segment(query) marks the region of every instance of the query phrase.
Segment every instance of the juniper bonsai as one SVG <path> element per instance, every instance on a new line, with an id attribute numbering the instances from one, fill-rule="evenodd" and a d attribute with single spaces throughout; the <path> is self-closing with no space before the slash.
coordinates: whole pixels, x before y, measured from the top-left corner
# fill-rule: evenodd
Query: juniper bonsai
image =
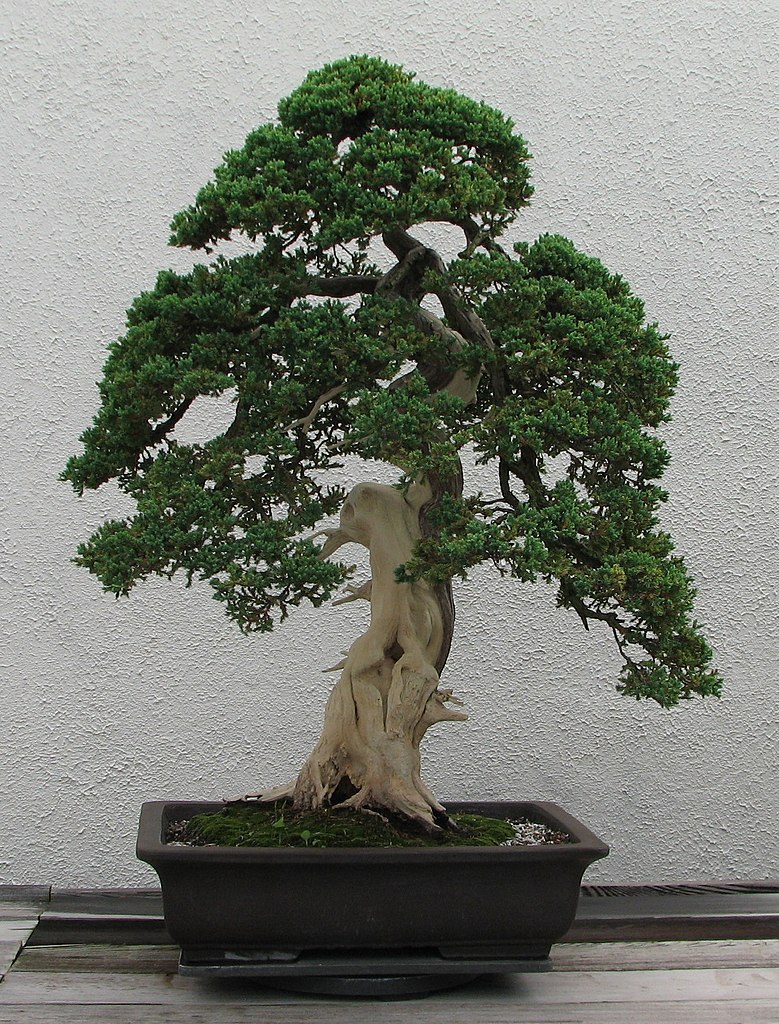
<path id="1" fill-rule="evenodd" d="M 503 114 L 451 90 L 429 87 L 401 68 L 371 57 L 351 57 L 314 72 L 278 107 L 278 121 L 251 132 L 242 148 L 227 153 L 211 180 L 172 222 L 172 244 L 212 253 L 218 244 L 239 234 L 254 244 L 247 255 L 216 255 L 184 275 L 164 270 L 128 311 L 126 335 L 109 346 L 98 413 L 63 475 L 81 493 L 113 479 L 138 503 L 134 516 L 102 525 L 75 558 L 118 596 L 151 574 L 204 580 L 244 633 L 268 630 L 304 599 L 319 607 L 348 579 L 354 567 L 332 558 L 345 544 L 363 545 L 369 552 L 371 577 L 334 602 L 370 601 L 370 626 L 350 647 L 328 701 L 322 735 L 294 783 L 262 794 L 269 799 L 291 798 L 299 810 L 334 804 L 386 810 L 433 827 L 447 825 L 446 811 L 421 779 L 419 745 L 430 725 L 466 718 L 452 690 L 439 685 L 453 635 L 452 581 L 484 561 L 518 580 L 556 583 L 558 605 L 607 625 L 625 662 L 617 689 L 668 707 L 694 695 L 718 695 L 721 683 L 693 612 L 694 587 L 656 513 L 666 495 L 658 483 L 670 456 L 656 430 L 666 419 L 678 372 L 666 343 L 625 280 L 554 233 L 506 249 L 498 241 L 531 195 L 526 144 Z M 235 414 L 227 430 L 203 444 L 183 444 L 174 430 L 199 396 L 231 395 Z M 327 475 L 347 453 L 397 466 L 397 484 L 360 483 L 347 493 Z M 443 222 L 462 231 L 462 252 L 448 262 L 413 232 L 428 222 Z M 465 489 L 460 454 L 472 450 L 492 489 Z M 338 512 L 340 523 L 311 533 Z"/>

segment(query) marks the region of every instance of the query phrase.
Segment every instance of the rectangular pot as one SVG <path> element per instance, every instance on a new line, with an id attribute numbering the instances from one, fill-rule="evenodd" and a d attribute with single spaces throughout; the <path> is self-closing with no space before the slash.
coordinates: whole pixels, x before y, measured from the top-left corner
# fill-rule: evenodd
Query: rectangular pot
<path id="1" fill-rule="evenodd" d="M 314 848 L 186 847 L 163 842 L 168 823 L 222 808 L 220 803 L 150 802 L 142 806 L 136 855 L 156 869 L 161 881 L 166 924 L 172 937 L 194 958 L 233 957 L 280 962 L 294 960 L 302 954 L 352 950 L 428 951 L 447 959 L 541 958 L 569 928 L 575 915 L 583 872 L 589 864 L 607 855 L 609 847 L 556 804 L 535 802 L 446 802 L 447 810 L 507 818 L 528 818 L 569 834 L 571 843 L 524 847 Z"/>

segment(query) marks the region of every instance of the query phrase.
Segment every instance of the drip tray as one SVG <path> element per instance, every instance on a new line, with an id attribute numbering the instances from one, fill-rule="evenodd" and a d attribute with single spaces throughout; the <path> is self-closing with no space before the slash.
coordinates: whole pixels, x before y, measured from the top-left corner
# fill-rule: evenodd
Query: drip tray
<path id="1" fill-rule="evenodd" d="M 443 957 L 434 949 L 426 950 L 307 952 L 293 958 L 265 953 L 255 956 L 249 951 L 182 951 L 178 971 L 181 975 L 221 979 L 234 978 L 255 980 L 269 986 L 286 990 L 326 995 L 392 999 L 411 998 L 466 984 L 485 974 L 536 972 L 551 970 L 551 962 L 548 956 L 525 958 L 509 957 Z"/>

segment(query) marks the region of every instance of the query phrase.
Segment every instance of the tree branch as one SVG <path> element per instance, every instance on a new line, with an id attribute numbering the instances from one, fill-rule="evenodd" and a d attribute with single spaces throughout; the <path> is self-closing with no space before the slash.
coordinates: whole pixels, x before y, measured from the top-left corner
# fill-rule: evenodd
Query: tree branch
<path id="1" fill-rule="evenodd" d="M 499 478 L 501 493 L 503 497 L 506 501 L 515 511 L 519 511 L 521 504 L 512 491 L 510 485 L 510 467 L 506 460 L 501 456 L 499 459 Z"/>
<path id="2" fill-rule="evenodd" d="M 505 250 L 491 238 L 488 231 L 484 228 L 480 228 L 472 218 L 466 217 L 454 223 L 464 231 L 468 244 L 465 250 L 458 254 L 459 258 L 468 258 L 477 248 L 482 247 L 489 252 L 496 252 L 506 256 Z"/>
<path id="3" fill-rule="evenodd" d="M 396 257 L 401 262 L 414 250 L 419 248 L 426 249 L 424 245 L 412 236 L 404 229 L 397 228 L 382 235 L 382 240 L 387 247 Z"/>
<path id="4" fill-rule="evenodd" d="M 361 293 L 373 294 L 382 278 L 372 275 L 356 275 L 335 278 L 315 277 L 307 277 L 304 281 L 307 291 L 300 294 L 324 296 L 336 298 L 342 298 Z"/>
<path id="5" fill-rule="evenodd" d="M 311 410 L 306 416 L 294 421 L 284 428 L 285 432 L 295 428 L 302 427 L 304 433 L 308 431 L 321 408 L 324 404 L 343 392 L 346 388 L 348 384 L 344 383 L 332 388 L 318 397 L 315 402 Z"/>
<path id="6" fill-rule="evenodd" d="M 387 272 L 378 282 L 375 289 L 376 295 L 387 295 L 400 297 L 419 302 L 423 298 L 425 293 L 421 283 L 422 276 L 427 268 L 426 263 L 428 255 L 428 251 L 426 247 L 407 236 L 414 245 L 398 247 L 398 263 Z"/>
<path id="7" fill-rule="evenodd" d="M 458 289 L 452 284 L 443 284 L 433 291 L 441 303 L 445 314 L 454 329 L 467 340 L 482 345 L 490 352 L 497 352 L 497 348 L 487 327 L 478 315 L 468 307 Z M 385 244 L 403 263 L 416 254 L 418 250 L 423 250 L 416 259 L 423 254 L 428 267 L 444 279 L 446 275 L 446 267 L 440 255 L 433 249 L 425 246 L 403 229 L 397 229 L 382 235 Z M 496 405 L 500 405 L 506 397 L 507 389 L 504 372 L 495 361 L 490 368 L 490 376 Z M 469 227 L 466 221 L 459 225 L 464 230 L 479 230 L 472 220 Z"/>
<path id="8" fill-rule="evenodd" d="M 168 432 L 175 427 L 192 405 L 194 399 L 191 397 L 182 401 L 168 418 L 159 424 L 153 429 L 150 437 L 149 446 L 156 444 L 165 437 Z"/>

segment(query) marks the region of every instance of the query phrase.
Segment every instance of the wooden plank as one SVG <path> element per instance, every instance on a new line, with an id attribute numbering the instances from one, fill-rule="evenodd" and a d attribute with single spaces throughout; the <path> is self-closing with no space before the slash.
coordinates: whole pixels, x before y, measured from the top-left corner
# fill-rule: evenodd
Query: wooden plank
<path id="1" fill-rule="evenodd" d="M 67 889 L 53 888 L 47 911 L 51 912 L 81 915 L 87 914 L 129 916 L 148 915 L 162 917 L 162 897 L 159 889 L 134 888 L 120 889 Z"/>
<path id="2" fill-rule="evenodd" d="M 38 921 L 37 916 L 28 916 L 23 918 L 13 919 L 0 919 L 0 941 L 7 941 L 16 940 L 20 934 L 24 934 L 25 939 L 37 925 Z"/>
<path id="3" fill-rule="evenodd" d="M 696 942 L 573 944 L 558 944 L 552 950 L 554 971 L 620 970 L 625 971 L 699 968 L 704 969 L 779 966 L 779 940 L 713 941 Z M 26 946 L 14 965 L 14 971 L 63 972 L 176 973 L 179 953 L 178 945 L 139 945 L 75 944 L 74 945 Z"/>
<path id="4" fill-rule="evenodd" d="M 551 956 L 554 971 L 614 970 L 628 971 L 641 970 L 742 968 L 767 966 L 779 968 L 779 940 L 707 940 L 684 942 L 631 942 L 558 944 L 553 947 Z"/>
<path id="5" fill-rule="evenodd" d="M 49 887 L 30 886 L 0 886 L 0 920 L 38 917 L 49 903 Z"/>
<path id="6" fill-rule="evenodd" d="M 159 974 L 143 975 L 126 975 L 98 972 L 93 973 L 77 972 L 59 973 L 11 971 L 0 986 L 0 1005 L 94 1004 L 109 1005 L 180 1005 L 220 1003 L 226 995 L 236 1001 L 275 1005 L 295 1000 L 297 996 L 262 988 L 253 983 L 237 980 L 223 982 Z"/>
<path id="7" fill-rule="evenodd" d="M 707 891 L 704 886 L 691 887 L 689 892 L 659 887 L 627 887 L 616 895 L 581 895 L 577 911 L 577 922 L 581 924 L 592 920 L 706 917 L 742 917 L 750 915 L 779 916 L 779 891 L 757 886 L 751 891 Z M 52 888 L 47 911 L 59 913 L 131 916 L 145 915 L 162 916 L 162 899 L 159 889 L 66 889 Z"/>
<path id="8" fill-rule="evenodd" d="M 41 946 L 83 944 L 150 945 L 171 944 L 172 940 L 162 920 L 148 917 L 126 919 L 94 916 L 80 918 L 62 917 L 48 917 L 44 914 L 29 940 L 28 946 Z"/>
<path id="9" fill-rule="evenodd" d="M 779 939 L 779 915 L 744 914 L 719 916 L 711 915 L 701 917 L 678 915 L 663 917 L 612 918 L 581 920 L 576 920 L 569 931 L 560 940 L 567 943 L 580 942 L 671 941 L 733 939 Z"/>
<path id="10" fill-rule="evenodd" d="M 31 922 L 36 926 L 39 920 L 39 912 L 35 907 L 25 904 L 18 904 L 19 910 L 15 912 L 4 913 L 0 907 L 0 937 L 8 928 L 16 928 L 23 927 Z"/>
<path id="11" fill-rule="evenodd" d="M 0 980 L 2 980 L 10 968 L 22 947 L 27 940 L 37 924 L 37 918 L 22 920 L 0 920 Z"/>
<path id="12" fill-rule="evenodd" d="M 42 885 L 0 885 L 0 903 L 17 901 L 19 902 L 40 903 L 48 901 L 51 893 L 51 887 Z"/>
<path id="13" fill-rule="evenodd" d="M 2 980 L 37 925 L 41 911 L 48 901 L 49 888 L 36 886 L 0 886 L 0 981 Z"/>
<path id="14" fill-rule="evenodd" d="M 762 880 L 738 881 L 690 882 L 690 881 L 648 884 L 583 884 L 580 890 L 582 897 L 599 896 L 637 895 L 644 893 L 676 893 L 680 894 L 721 893 L 734 893 L 779 892 L 779 878 Z"/>
<path id="15" fill-rule="evenodd" d="M 8 921 L 38 920 L 45 904 L 38 904 L 18 901 L 6 902 L 0 901 L 0 923 Z"/>
<path id="16" fill-rule="evenodd" d="M 0 982 L 15 960 L 23 945 L 28 939 L 37 925 L 41 912 L 48 902 L 50 887 L 36 886 L 0 886 Z"/>
<path id="17" fill-rule="evenodd" d="M 177 972 L 180 948 L 173 945 L 150 945 L 74 944 L 76 945 L 26 946 L 14 965 L 14 971 L 34 971 L 50 973 L 61 972 L 108 972 L 138 974 Z"/>
<path id="18" fill-rule="evenodd" d="M 632 1006 L 643 1003 L 706 1002 L 756 1003 L 767 1002 L 779 1006 L 779 967 L 717 969 L 557 972 L 485 979 L 466 989 L 437 993 L 436 1001 L 447 1006 L 447 1020 L 453 1021 L 451 1010 L 475 999 L 481 1008 L 502 1004 L 507 1000 L 529 1006 L 620 1003 Z M 0 1005 L 165 1005 L 218 1004 L 230 1001 L 260 1005 L 284 1005 L 300 997 L 241 981 L 225 982 L 154 974 L 141 976 L 103 973 L 10 972 L 0 987 Z"/>
<path id="19" fill-rule="evenodd" d="M 743 892 L 696 891 L 692 892 L 664 891 L 641 889 L 635 892 L 628 892 L 615 896 L 580 896 L 577 911 L 577 918 L 584 919 L 594 915 L 599 918 L 609 917 L 638 916 L 646 917 L 665 916 L 741 915 L 745 913 L 779 913 L 779 892 L 771 890 Z"/>
<path id="20" fill-rule="evenodd" d="M 91 899 L 95 897 L 122 898 L 133 896 L 156 898 L 161 898 L 161 886 L 132 887 L 134 886 L 120 887 L 69 887 L 51 886 L 50 891 L 52 899 L 58 898 Z"/>
<path id="21" fill-rule="evenodd" d="M 372 1003 L 334 1000 L 324 1004 L 308 1001 L 286 1006 L 262 1007 L 237 1003 L 227 1003 L 201 1008 L 194 1006 L 179 1007 L 139 1006 L 135 1007 L 75 1006 L 19 1006 L 5 1012 L 0 1005 L 0 1024 L 104 1024 L 109 1018 L 112 1024 L 362 1024 L 369 1017 L 372 1024 L 408 1024 L 412 1021 L 422 1024 L 624 1024 L 629 1019 L 632 1024 L 778 1024 L 779 1004 L 753 1002 L 743 1006 L 727 1002 L 655 1003 L 631 1004 L 627 1018 L 625 1004 L 561 1004 L 546 1007 L 528 1006 L 513 1002 L 483 1010 L 475 1004 L 452 1010 L 448 1003 L 444 1008 L 433 995 L 424 1000 L 394 1003 Z"/>
<path id="22" fill-rule="evenodd" d="M 570 930 L 562 939 L 566 942 L 599 942 L 635 940 L 675 940 L 726 939 L 730 938 L 779 939 L 779 893 L 774 891 L 732 892 L 705 891 L 688 893 L 642 889 L 616 896 L 581 896 L 576 918 Z"/>
<path id="23" fill-rule="evenodd" d="M 0 940 L 0 982 L 14 962 L 22 947 L 22 939 L 12 940 Z"/>
<path id="24" fill-rule="evenodd" d="M 615 896 L 582 896 L 575 922 L 563 942 L 651 941 L 721 939 L 779 939 L 779 894 L 771 891 L 690 893 L 648 891 L 643 889 Z M 34 944 L 120 942 L 134 945 L 142 943 L 160 944 L 170 940 L 164 927 L 161 896 L 158 890 L 55 890 L 41 915 L 41 925 L 31 940 Z"/>
<path id="25" fill-rule="evenodd" d="M 138 889 L 118 890 L 69 890 L 53 889 L 51 899 L 41 915 L 40 923 L 30 941 L 32 945 L 87 943 L 157 944 L 171 942 L 164 923 L 162 901 L 159 890 Z"/>
<path id="26" fill-rule="evenodd" d="M 750 939 L 779 940 L 779 916 L 747 915 L 743 917 L 721 917 L 711 916 L 701 919 L 683 917 L 623 919 L 612 918 L 575 923 L 561 941 L 565 943 L 582 942 L 599 943 L 641 941 L 665 941 Z M 131 916 L 88 914 L 78 915 L 46 911 L 41 916 L 40 923 L 29 941 L 34 945 L 43 945 L 85 943 L 150 944 L 158 945 L 172 942 L 162 916 L 157 917 L 150 913 Z"/>

